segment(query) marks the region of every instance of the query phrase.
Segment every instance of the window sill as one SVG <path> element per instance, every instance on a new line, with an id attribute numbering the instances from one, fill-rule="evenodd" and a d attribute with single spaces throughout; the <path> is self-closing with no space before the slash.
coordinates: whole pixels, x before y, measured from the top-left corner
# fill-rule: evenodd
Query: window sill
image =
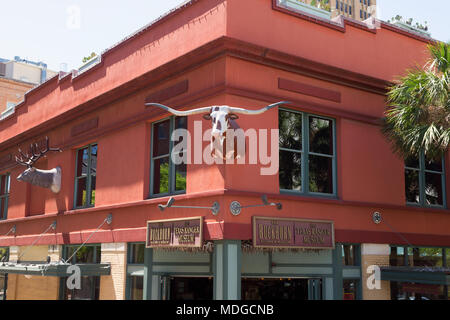
<path id="1" fill-rule="evenodd" d="M 334 194 L 311 193 L 303 193 L 301 192 L 288 190 L 284 189 L 280 189 L 280 194 L 283 195 L 288 195 L 301 197 L 314 199 L 315 198 L 326 199 L 335 200 L 339 200 L 338 196 Z"/>
<path id="2" fill-rule="evenodd" d="M 185 189 L 184 191 L 180 191 L 171 193 L 157 194 L 149 195 L 147 199 L 156 199 L 161 198 L 174 196 L 187 194 L 186 193 Z"/>
<path id="3" fill-rule="evenodd" d="M 434 209 L 443 210 L 447 210 L 447 207 L 444 205 L 426 205 L 414 203 L 411 203 L 407 202 L 406 205 L 408 207 L 420 208 L 425 209 Z"/>

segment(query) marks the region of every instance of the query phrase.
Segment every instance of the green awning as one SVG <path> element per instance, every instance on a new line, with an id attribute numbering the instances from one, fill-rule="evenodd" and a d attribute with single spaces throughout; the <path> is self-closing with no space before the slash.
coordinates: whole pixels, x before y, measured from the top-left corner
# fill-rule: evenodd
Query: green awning
<path id="1" fill-rule="evenodd" d="M 20 274 L 29 275 L 52 276 L 61 277 L 70 276 L 74 272 L 67 272 L 67 269 L 73 264 L 53 263 L 48 264 L 46 263 L 27 263 L 21 262 L 17 263 L 11 262 L 0 263 L 0 274 Z M 81 272 L 81 276 L 95 276 L 110 275 L 111 270 L 110 264 L 74 264 L 79 267 Z"/>
<path id="2" fill-rule="evenodd" d="M 417 283 L 429 284 L 444 285 L 450 285 L 450 269 L 446 268 L 432 267 L 381 267 L 381 280 L 402 282 Z"/>

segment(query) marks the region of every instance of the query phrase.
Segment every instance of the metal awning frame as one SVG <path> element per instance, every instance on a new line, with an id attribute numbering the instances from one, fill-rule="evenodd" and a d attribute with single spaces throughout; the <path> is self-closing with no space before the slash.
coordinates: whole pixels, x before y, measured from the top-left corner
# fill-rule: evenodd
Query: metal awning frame
<path id="1" fill-rule="evenodd" d="M 414 283 L 428 284 L 443 285 L 450 285 L 450 269 L 436 268 L 405 267 L 381 267 L 381 280 L 401 282 Z"/>
<path id="2" fill-rule="evenodd" d="M 26 275 L 49 276 L 64 277 L 72 275 L 73 271 L 68 273 L 67 270 L 73 264 L 63 263 L 30 263 L 18 262 L 20 263 L 12 262 L 0 263 L 0 274 L 21 274 Z M 110 264 L 76 264 L 73 266 L 78 266 L 81 272 L 81 276 L 94 276 L 111 275 L 111 268 Z"/>

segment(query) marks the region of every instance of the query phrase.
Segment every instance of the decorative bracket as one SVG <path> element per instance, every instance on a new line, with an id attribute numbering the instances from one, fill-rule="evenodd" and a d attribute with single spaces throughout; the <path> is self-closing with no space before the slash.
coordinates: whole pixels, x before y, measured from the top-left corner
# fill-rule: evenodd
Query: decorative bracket
<path id="1" fill-rule="evenodd" d="M 213 204 L 212 207 L 192 206 L 173 206 L 173 204 L 175 200 L 172 196 L 168 201 L 166 205 L 158 204 L 158 208 L 162 211 L 163 211 L 167 208 L 180 208 L 199 209 L 206 209 L 211 210 L 213 215 L 217 216 L 220 210 L 220 206 L 218 202 L 216 200 Z"/>
<path id="2" fill-rule="evenodd" d="M 277 203 L 269 202 L 266 195 L 262 195 L 261 197 L 263 204 L 242 206 L 241 205 L 238 201 L 233 201 L 230 205 L 230 209 L 231 213 L 235 216 L 239 215 L 241 213 L 241 209 L 245 208 L 254 207 L 272 206 L 276 206 L 278 210 L 282 210 L 282 205 L 281 203 Z"/>

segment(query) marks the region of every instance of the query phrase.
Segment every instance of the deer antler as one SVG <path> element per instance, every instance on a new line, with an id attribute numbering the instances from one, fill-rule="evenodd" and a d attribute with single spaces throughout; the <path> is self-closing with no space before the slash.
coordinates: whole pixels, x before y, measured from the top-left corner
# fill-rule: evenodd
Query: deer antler
<path id="1" fill-rule="evenodd" d="M 20 157 L 16 156 L 16 162 L 29 168 L 31 168 L 33 164 L 43 156 L 49 151 L 63 152 L 62 151 L 62 150 L 58 148 L 50 148 L 49 145 L 49 139 L 47 135 L 46 140 L 46 146 L 44 150 L 40 150 L 39 147 L 38 143 L 32 144 L 30 146 L 31 157 L 28 154 L 24 154 L 20 148 L 19 149 Z"/>

